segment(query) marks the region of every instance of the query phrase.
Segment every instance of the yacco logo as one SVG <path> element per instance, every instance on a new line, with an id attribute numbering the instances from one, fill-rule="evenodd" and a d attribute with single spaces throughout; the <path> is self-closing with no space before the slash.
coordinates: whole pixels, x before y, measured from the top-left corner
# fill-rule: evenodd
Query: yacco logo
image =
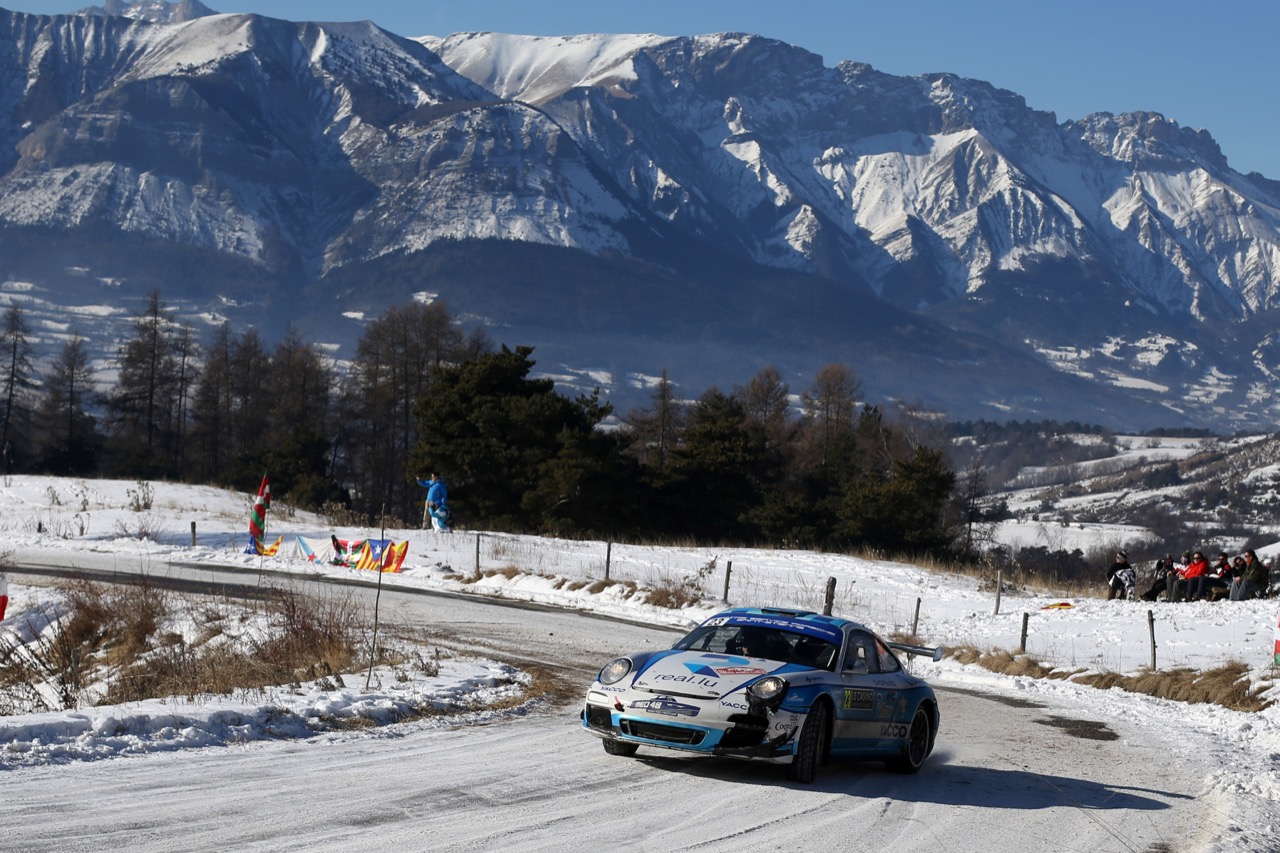
<path id="1" fill-rule="evenodd" d="M 723 667 L 715 669 L 715 672 L 720 675 L 758 675 L 765 674 L 766 670 L 752 667 L 734 666 L 732 667 Z"/>

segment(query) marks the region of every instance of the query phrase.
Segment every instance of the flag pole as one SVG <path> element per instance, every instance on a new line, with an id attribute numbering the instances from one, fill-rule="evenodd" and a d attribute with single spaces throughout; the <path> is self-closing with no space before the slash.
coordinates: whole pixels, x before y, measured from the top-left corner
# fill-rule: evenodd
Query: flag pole
<path id="1" fill-rule="evenodd" d="M 370 687 L 372 672 L 376 656 L 377 647 L 376 642 L 379 620 L 380 595 L 382 583 L 383 567 L 380 562 L 377 570 L 378 574 L 377 591 L 375 597 L 375 607 L 369 667 L 366 680 L 365 690 L 368 691 Z M 385 540 L 385 503 L 383 503 L 380 516 L 380 539 Z"/>

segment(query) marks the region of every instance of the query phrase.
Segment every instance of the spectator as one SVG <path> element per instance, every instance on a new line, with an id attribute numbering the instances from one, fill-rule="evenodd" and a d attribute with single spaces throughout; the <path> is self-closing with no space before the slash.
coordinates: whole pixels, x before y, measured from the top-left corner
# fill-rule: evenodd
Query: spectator
<path id="1" fill-rule="evenodd" d="M 1227 552 L 1219 552 L 1218 556 L 1203 579 L 1204 599 L 1212 601 L 1229 595 L 1231 581 L 1236 575 Z"/>
<path id="2" fill-rule="evenodd" d="M 450 524 L 451 518 L 451 512 L 447 505 L 447 487 L 443 477 L 433 471 L 427 480 L 418 479 L 418 484 L 427 490 L 423 528 L 427 528 L 427 521 L 429 517 L 431 526 L 436 532 L 453 532 Z"/>
<path id="3" fill-rule="evenodd" d="M 1250 549 L 1244 552 L 1244 566 L 1242 574 L 1231 587 L 1231 600 L 1245 600 L 1264 596 L 1268 590 L 1269 582 L 1270 567 L 1259 561 L 1254 551 Z"/>
<path id="4" fill-rule="evenodd" d="M 1187 602 L 1201 599 L 1205 593 L 1205 577 L 1209 571 L 1209 564 L 1202 552 L 1196 551 L 1192 556 L 1191 561 L 1182 573 L 1187 582 L 1186 597 Z"/>
<path id="5" fill-rule="evenodd" d="M 7 581 L 3 572 L 0 572 L 0 620 L 4 619 L 8 601 Z"/>
<path id="6" fill-rule="evenodd" d="M 1107 573 L 1108 587 L 1108 600 L 1119 598 L 1131 600 L 1136 599 L 1136 574 L 1127 559 L 1127 551 L 1121 550 L 1117 552 L 1115 560 L 1109 568 Z"/>
<path id="7" fill-rule="evenodd" d="M 1168 598 L 1168 580 L 1170 575 L 1174 573 L 1176 564 L 1171 554 L 1167 554 L 1164 558 L 1157 561 L 1153 569 L 1154 573 L 1151 588 L 1140 597 L 1144 600 L 1155 602 L 1161 592 L 1165 592 Z"/>

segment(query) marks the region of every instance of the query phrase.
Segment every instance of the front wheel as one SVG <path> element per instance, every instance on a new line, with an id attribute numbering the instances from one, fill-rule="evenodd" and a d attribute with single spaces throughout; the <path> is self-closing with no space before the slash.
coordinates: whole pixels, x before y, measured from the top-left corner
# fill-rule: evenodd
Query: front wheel
<path id="1" fill-rule="evenodd" d="M 604 750 L 611 755 L 627 757 L 634 756 L 638 750 L 638 744 L 606 738 L 602 739 Z"/>
<path id="2" fill-rule="evenodd" d="M 902 773 L 914 773 L 918 771 L 931 751 L 933 735 L 929 715 L 925 707 L 921 705 L 914 714 L 906 739 L 906 748 L 904 754 L 886 763 L 890 769 Z"/>
<path id="3" fill-rule="evenodd" d="M 788 779 L 803 784 L 810 784 L 814 781 L 818 767 L 822 759 L 830 723 L 828 706 L 823 702 L 818 702 L 809 711 L 800 734 L 796 753 L 787 769 Z"/>

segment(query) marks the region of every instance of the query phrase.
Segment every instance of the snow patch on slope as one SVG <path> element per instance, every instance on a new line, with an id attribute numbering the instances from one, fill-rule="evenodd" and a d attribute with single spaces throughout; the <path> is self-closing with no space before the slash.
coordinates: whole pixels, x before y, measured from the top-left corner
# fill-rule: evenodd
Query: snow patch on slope
<path id="1" fill-rule="evenodd" d="M 485 33 L 462 33 L 443 38 L 424 36 L 416 40 L 440 55 L 451 68 L 502 98 L 537 103 L 557 96 L 572 88 L 598 86 L 612 88 L 623 82 L 636 80 L 632 59 L 638 51 L 671 41 L 672 37 L 653 35 L 581 35 L 549 37 Z"/>

